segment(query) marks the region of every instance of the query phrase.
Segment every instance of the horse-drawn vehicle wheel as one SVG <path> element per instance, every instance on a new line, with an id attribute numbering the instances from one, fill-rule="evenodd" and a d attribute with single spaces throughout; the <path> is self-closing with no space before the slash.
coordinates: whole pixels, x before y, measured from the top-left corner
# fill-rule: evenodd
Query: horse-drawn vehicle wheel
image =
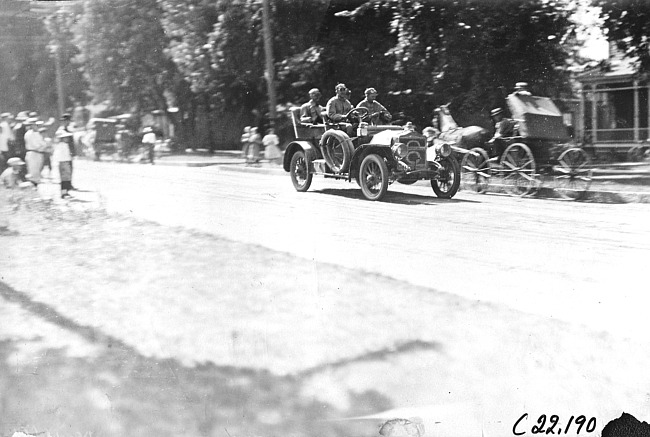
<path id="1" fill-rule="evenodd" d="M 389 176 L 387 164 L 381 156 L 374 154 L 370 154 L 363 159 L 359 169 L 359 182 L 363 195 L 369 200 L 380 200 L 386 193 L 389 182 L 388 180 Z"/>
<path id="2" fill-rule="evenodd" d="M 298 151 L 291 157 L 290 168 L 290 176 L 295 189 L 300 192 L 304 192 L 308 190 L 311 184 L 313 176 L 309 171 L 309 166 L 304 151 Z"/>
<path id="3" fill-rule="evenodd" d="M 452 198 L 457 192 L 460 186 L 461 176 L 460 167 L 457 161 L 452 155 L 446 158 L 441 160 L 440 163 L 443 167 L 440 171 L 440 176 L 431 179 L 431 186 L 437 197 L 447 199 Z"/>
<path id="4" fill-rule="evenodd" d="M 524 196 L 529 194 L 536 189 L 538 185 L 535 160 L 529 147 L 522 143 L 514 143 L 507 147 L 502 156 L 500 162 L 504 176 L 505 189 L 511 194 L 517 196 Z"/>
<path id="5" fill-rule="evenodd" d="M 588 157 L 585 151 L 579 148 L 570 148 L 562 153 L 558 159 L 558 165 L 554 166 L 554 171 L 555 189 L 558 194 L 565 199 L 576 200 L 583 198 L 590 186 L 592 179 L 592 171 Z"/>
<path id="6" fill-rule="evenodd" d="M 321 139 L 320 143 L 323 156 L 331 169 L 336 173 L 344 172 L 348 169 L 354 149 L 352 141 L 347 134 L 341 131 L 332 129 L 325 132 Z"/>
<path id="7" fill-rule="evenodd" d="M 481 148 L 473 148 L 462 158 L 461 169 L 463 188 L 469 189 L 478 193 L 486 193 L 492 176 L 492 171 L 487 152 Z"/>

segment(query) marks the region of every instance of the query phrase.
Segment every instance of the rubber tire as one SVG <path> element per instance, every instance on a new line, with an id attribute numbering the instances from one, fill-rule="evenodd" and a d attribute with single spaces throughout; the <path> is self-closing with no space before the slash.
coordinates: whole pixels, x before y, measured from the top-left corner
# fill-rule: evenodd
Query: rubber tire
<path id="1" fill-rule="evenodd" d="M 382 197 L 386 194 L 389 183 L 388 179 L 389 175 L 387 164 L 382 157 L 376 154 L 370 154 L 364 158 L 359 168 L 359 180 L 362 193 L 368 200 L 375 201 L 381 200 Z M 379 175 L 381 178 L 379 190 L 375 192 L 371 191 L 367 184 L 367 177 L 370 175 L 364 175 L 369 166 L 377 166 L 379 171 Z"/>
<path id="2" fill-rule="evenodd" d="M 308 190 L 311 184 L 314 175 L 309 172 L 309 165 L 304 151 L 300 150 L 294 153 L 291 158 L 290 165 L 290 174 L 293 185 L 297 192 L 304 192 Z M 304 178 L 304 182 L 301 183 L 298 179 L 298 175 L 296 173 L 298 166 L 304 166 L 304 170 L 306 173 L 306 177 Z"/>
<path id="3" fill-rule="evenodd" d="M 350 138 L 345 132 L 337 130 L 331 129 L 324 133 L 320 141 L 320 145 L 322 154 L 330 168 L 336 173 L 344 172 L 348 170 L 354 150 L 354 147 Z M 341 160 L 335 159 L 332 155 L 332 147 L 340 145 L 343 156 Z"/>
<path id="4" fill-rule="evenodd" d="M 453 180 L 451 184 L 451 188 L 449 190 L 445 191 L 440 187 L 439 182 L 436 178 L 431 178 L 431 185 L 434 192 L 438 198 L 450 199 L 455 196 L 460 186 L 461 175 L 460 172 L 460 166 L 457 160 L 452 156 L 443 159 L 439 162 L 447 169 L 453 171 Z"/>

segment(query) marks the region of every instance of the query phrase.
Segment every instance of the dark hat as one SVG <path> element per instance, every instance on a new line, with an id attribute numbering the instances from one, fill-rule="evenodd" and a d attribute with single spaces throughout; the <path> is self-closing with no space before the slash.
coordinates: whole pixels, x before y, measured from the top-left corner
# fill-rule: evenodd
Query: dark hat
<path id="1" fill-rule="evenodd" d="M 371 88 L 367 88 L 364 92 L 365 95 L 372 94 L 378 94 L 375 88 L 369 87 Z"/>
<path id="2" fill-rule="evenodd" d="M 71 114 L 69 113 L 65 113 L 61 116 L 60 120 L 62 121 L 66 120 L 70 120 L 71 118 Z"/>
<path id="3" fill-rule="evenodd" d="M 501 108 L 496 108 L 492 110 L 491 111 L 491 116 L 495 116 L 503 113 L 503 109 Z"/>

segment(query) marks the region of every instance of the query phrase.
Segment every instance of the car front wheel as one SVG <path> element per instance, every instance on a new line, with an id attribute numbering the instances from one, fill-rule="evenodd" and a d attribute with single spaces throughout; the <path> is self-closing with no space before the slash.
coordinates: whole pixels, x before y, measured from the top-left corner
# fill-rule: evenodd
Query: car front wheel
<path id="1" fill-rule="evenodd" d="M 307 160 L 304 151 L 296 151 L 291 159 L 290 168 L 290 176 L 295 189 L 300 192 L 304 192 L 308 190 L 311 184 L 313 176 L 309 171 Z"/>
<path id="2" fill-rule="evenodd" d="M 439 171 L 439 175 L 431 179 L 431 186 L 437 197 L 448 199 L 452 198 L 458 191 L 460 184 L 460 167 L 457 161 L 452 155 L 446 158 L 441 160 L 440 163 L 442 167 Z"/>
<path id="3" fill-rule="evenodd" d="M 389 175 L 386 163 L 381 156 L 374 154 L 370 154 L 364 158 L 359 169 L 359 182 L 363 195 L 369 200 L 375 201 L 380 199 L 385 195 L 389 183 L 388 179 Z"/>

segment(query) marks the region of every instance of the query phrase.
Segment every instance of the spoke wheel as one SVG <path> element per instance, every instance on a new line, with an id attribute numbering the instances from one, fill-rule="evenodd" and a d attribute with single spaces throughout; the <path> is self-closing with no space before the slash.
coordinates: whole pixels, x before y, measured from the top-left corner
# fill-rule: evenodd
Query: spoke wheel
<path id="1" fill-rule="evenodd" d="M 359 182 L 363 195 L 369 200 L 379 200 L 385 195 L 389 183 L 388 178 L 388 169 L 386 163 L 383 158 L 375 154 L 370 154 L 363 159 L 359 171 Z"/>
<path id="2" fill-rule="evenodd" d="M 504 181 L 506 189 L 510 194 L 517 196 L 524 196 L 529 194 L 537 188 L 537 180 L 535 160 L 529 147 L 522 143 L 514 143 L 506 148 L 503 154 L 500 162 L 504 176 Z"/>
<path id="3" fill-rule="evenodd" d="M 592 182 L 592 171 L 589 159 L 585 151 L 578 148 L 570 148 L 562 153 L 558 159 L 558 165 L 554 167 L 554 179 L 556 192 L 563 198 L 571 200 L 578 200 L 584 198 Z"/>
<path id="4" fill-rule="evenodd" d="M 331 169 L 336 173 L 344 172 L 348 169 L 354 149 L 351 139 L 344 132 L 336 130 L 328 130 L 323 136 L 321 140 L 321 148 L 323 156 Z"/>
<path id="5" fill-rule="evenodd" d="M 311 184 L 313 176 L 309 171 L 308 164 L 304 151 L 296 151 L 291 159 L 290 168 L 290 176 L 295 189 L 300 192 L 304 192 L 308 190 Z"/>
<path id="6" fill-rule="evenodd" d="M 474 191 L 478 193 L 483 193 L 487 192 L 492 174 L 492 170 L 487 152 L 481 148 L 473 148 L 463 157 L 461 165 L 461 180 L 463 184 L 463 188 Z"/>
<path id="7" fill-rule="evenodd" d="M 457 192 L 460 186 L 461 176 L 460 167 L 457 160 L 452 155 L 446 158 L 441 160 L 442 169 L 440 169 L 438 176 L 431 179 L 431 186 L 437 197 L 448 199 L 453 197 Z"/>

